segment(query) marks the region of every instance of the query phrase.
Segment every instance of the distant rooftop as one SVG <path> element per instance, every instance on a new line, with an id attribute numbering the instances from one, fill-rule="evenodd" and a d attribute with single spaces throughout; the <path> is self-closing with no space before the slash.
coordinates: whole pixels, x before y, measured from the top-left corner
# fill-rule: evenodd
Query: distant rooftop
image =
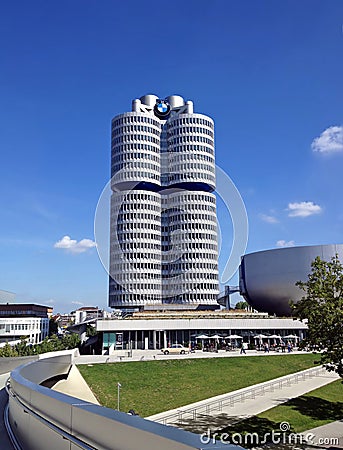
<path id="1" fill-rule="evenodd" d="M 197 318 L 208 319 L 221 318 L 219 319 L 228 318 L 241 318 L 250 318 L 248 319 L 257 318 L 265 318 L 269 315 L 266 313 L 251 312 L 242 310 L 217 310 L 213 311 L 195 310 L 192 311 L 188 310 L 179 310 L 171 311 L 173 310 L 159 311 L 147 311 L 145 310 L 141 312 L 135 312 L 130 316 L 125 318 L 125 320 L 136 319 L 192 319 Z"/>
<path id="2" fill-rule="evenodd" d="M 3 304 L 3 302 L 0 306 L 0 317 L 47 317 L 49 312 L 53 309 L 50 307 L 41 305 L 24 303 L 9 303 Z"/>
<path id="3" fill-rule="evenodd" d="M 148 304 L 144 305 L 144 311 L 189 311 L 210 310 L 215 310 L 220 308 L 220 305 L 212 305 L 196 304 L 166 303 L 163 303 L 159 304 Z"/>
<path id="4" fill-rule="evenodd" d="M 85 306 L 78 308 L 77 311 L 100 311 L 99 307 L 97 306 L 93 307 L 95 306 Z"/>

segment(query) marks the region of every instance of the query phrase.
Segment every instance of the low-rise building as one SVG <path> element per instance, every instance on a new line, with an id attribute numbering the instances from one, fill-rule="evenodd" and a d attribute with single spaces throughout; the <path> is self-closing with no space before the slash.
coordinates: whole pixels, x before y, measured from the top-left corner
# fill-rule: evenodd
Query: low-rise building
<path id="1" fill-rule="evenodd" d="M 32 344 L 40 343 L 44 338 L 48 336 L 49 330 L 49 315 L 52 308 L 34 304 L 14 304 L 8 303 L 6 304 L 0 304 L 0 343 L 15 341 L 19 340 L 23 337 L 27 338 L 27 341 Z"/>
<path id="2" fill-rule="evenodd" d="M 84 321 L 86 320 L 95 319 L 103 317 L 103 311 L 96 306 L 97 307 L 89 306 L 83 306 L 85 307 L 81 307 L 75 311 L 72 312 L 72 314 L 75 314 L 75 323 L 79 323 Z"/>
<path id="3" fill-rule="evenodd" d="M 200 335 L 212 336 L 216 335 L 224 338 L 231 335 L 238 335 L 246 342 L 254 345 L 256 335 L 271 336 L 278 336 L 286 340 L 288 335 L 293 335 L 298 342 L 306 336 L 307 325 L 301 321 L 290 318 L 283 318 L 271 317 L 263 313 L 240 312 L 223 310 L 219 311 L 169 311 L 162 312 L 152 311 L 137 312 L 124 319 L 105 319 L 96 321 L 97 331 L 102 334 L 103 352 L 124 348 L 141 349 L 160 349 L 169 345 L 177 343 L 187 346 L 196 341 L 196 337 Z"/>

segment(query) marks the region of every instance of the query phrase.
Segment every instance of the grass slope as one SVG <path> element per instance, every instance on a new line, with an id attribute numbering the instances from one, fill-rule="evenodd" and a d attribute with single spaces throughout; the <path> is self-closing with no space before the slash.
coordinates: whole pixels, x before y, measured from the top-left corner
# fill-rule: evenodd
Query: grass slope
<path id="1" fill-rule="evenodd" d="M 293 431 L 300 432 L 338 420 L 342 420 L 343 416 L 343 385 L 341 380 L 339 380 L 312 391 L 306 394 L 291 400 L 284 404 L 261 413 L 258 417 L 274 422 L 279 423 L 286 421 L 290 424 Z"/>
<path id="2" fill-rule="evenodd" d="M 144 417 L 182 406 L 211 397 L 302 370 L 313 366 L 315 360 L 319 358 L 312 354 L 292 355 L 283 355 L 252 357 L 246 356 L 230 358 L 184 359 L 173 359 L 162 361 L 145 361 L 125 363 L 103 364 L 97 364 L 92 366 L 80 365 L 78 368 L 100 403 L 110 408 L 117 408 L 117 382 L 122 383 L 121 393 L 120 410 L 125 411 L 133 409 Z"/>

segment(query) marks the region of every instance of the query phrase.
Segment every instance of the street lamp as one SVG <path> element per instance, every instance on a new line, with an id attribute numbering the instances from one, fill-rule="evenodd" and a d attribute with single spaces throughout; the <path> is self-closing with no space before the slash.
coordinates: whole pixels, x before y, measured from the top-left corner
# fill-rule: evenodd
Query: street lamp
<path id="1" fill-rule="evenodd" d="M 121 385 L 118 381 L 117 386 L 117 410 L 120 411 L 120 391 Z"/>

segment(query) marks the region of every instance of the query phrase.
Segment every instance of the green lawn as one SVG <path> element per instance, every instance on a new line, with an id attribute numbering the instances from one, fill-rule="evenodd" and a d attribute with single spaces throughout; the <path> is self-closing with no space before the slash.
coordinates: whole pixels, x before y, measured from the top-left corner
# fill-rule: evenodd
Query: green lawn
<path id="1" fill-rule="evenodd" d="M 310 354 L 296 355 L 287 355 L 283 355 L 251 357 L 247 356 L 228 358 L 182 359 L 173 359 L 161 361 L 144 361 L 125 363 L 82 365 L 78 366 L 81 373 L 102 405 L 112 408 L 117 408 L 117 382 L 121 383 L 121 393 L 120 410 L 125 411 L 133 409 L 144 417 L 185 405 L 211 397 L 302 370 L 313 366 L 318 356 Z"/>
<path id="2" fill-rule="evenodd" d="M 234 424 L 229 424 L 217 432 L 231 436 L 235 434 L 251 434 L 255 433 L 261 437 L 270 436 L 273 431 L 279 434 L 281 422 L 288 422 L 290 429 L 286 432 L 298 433 L 338 420 L 342 420 L 343 414 L 343 385 L 341 379 L 318 389 L 312 391 L 302 396 L 291 400 L 284 404 L 268 410 L 256 416 L 251 417 Z"/>
<path id="3" fill-rule="evenodd" d="M 330 422 L 343 419 L 343 385 L 340 379 L 318 389 L 312 391 L 297 398 L 291 400 L 284 404 L 261 413 L 258 417 L 274 422 L 279 423 L 283 421 L 287 421 L 295 432 L 300 432 L 323 425 Z"/>

